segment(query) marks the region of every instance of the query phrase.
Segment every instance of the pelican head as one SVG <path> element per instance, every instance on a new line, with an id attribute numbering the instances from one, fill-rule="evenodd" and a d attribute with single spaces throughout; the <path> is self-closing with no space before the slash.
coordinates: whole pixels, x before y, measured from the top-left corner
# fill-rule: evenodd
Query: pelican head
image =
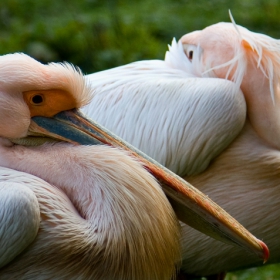
<path id="1" fill-rule="evenodd" d="M 220 23 L 212 25 L 202 30 L 189 33 L 183 36 L 180 40 L 183 46 L 184 51 L 187 57 L 192 64 L 193 70 L 196 75 L 208 77 L 215 77 L 232 80 L 240 87 L 244 94 L 247 103 L 248 115 L 251 122 L 256 132 L 272 146 L 278 149 L 280 148 L 280 120 L 278 116 L 279 96 L 280 60 L 280 41 L 265 35 L 252 32 L 242 26 L 236 25 L 233 20 L 233 23 Z"/>
<path id="2" fill-rule="evenodd" d="M 0 123 L 0 129 L 2 136 L 9 138 L 21 138 L 27 136 L 31 120 L 31 117 L 39 115 L 49 117 L 53 116 L 59 112 L 66 109 L 78 108 L 86 104 L 90 99 L 90 93 L 85 83 L 82 75 L 79 71 L 69 64 L 63 64 L 53 63 L 46 66 L 26 55 L 17 53 L 5 55 L 1 57 L 0 102 L 1 106 L 0 115 L 1 120 L 6 120 Z"/>
<path id="3" fill-rule="evenodd" d="M 50 246 L 55 261 L 50 262 L 52 267 L 47 268 L 48 261 L 44 261 L 44 269 L 53 273 L 51 279 L 56 275 L 68 278 L 70 271 L 76 271 L 75 280 L 82 275 L 88 279 L 170 279 L 179 260 L 179 229 L 176 217 L 164 193 L 168 196 L 178 217 L 192 226 L 216 238 L 244 247 L 266 260 L 268 256 L 268 250 L 265 244 L 257 239 L 248 232 L 236 221 L 207 197 L 187 183 L 120 139 L 86 118 L 75 110 L 86 104 L 90 99 L 90 92 L 80 71 L 67 64 L 55 64 L 43 65 L 24 54 L 13 54 L 0 57 L 0 166 L 34 175 L 31 180 L 47 182 L 47 187 L 35 188 L 41 211 L 41 228 L 29 251 L 27 244 L 8 268 L 2 268 L 1 274 L 12 277 L 23 271 L 32 275 L 32 267 L 38 267 L 40 263 L 35 261 L 40 256 L 48 256 L 47 252 Z M 78 146 L 77 144 L 94 145 L 103 143 L 121 148 L 121 152 L 111 147 L 87 146 Z M 41 194 L 42 189 L 57 187 L 46 196 Z M 162 185 L 164 192 L 153 178 L 143 167 L 149 170 Z M 46 144 L 27 148 L 25 144 L 38 145 L 38 139 Z M 78 221 L 89 221 L 80 230 Z M 31 179 L 27 177 L 19 182 L 27 184 Z M 24 249 L 26 254 L 20 260 L 20 255 Z M 67 207 L 59 208 L 67 200 Z M 7 169 L 3 179 L 7 180 Z M 47 203 L 46 199 L 55 201 Z M 55 271 L 53 267 L 62 268 Z M 64 248 L 63 252 L 56 248 Z M 65 227 L 59 227 L 62 222 Z M 55 143 L 61 141 L 69 143 Z M 57 196 L 64 199 L 57 200 Z M 0 234 L 2 229 L 0 221 Z"/>

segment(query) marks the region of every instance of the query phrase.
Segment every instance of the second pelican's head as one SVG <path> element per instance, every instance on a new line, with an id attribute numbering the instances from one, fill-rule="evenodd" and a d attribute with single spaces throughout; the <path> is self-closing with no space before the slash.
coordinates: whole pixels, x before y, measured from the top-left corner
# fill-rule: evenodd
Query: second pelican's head
<path id="1" fill-rule="evenodd" d="M 280 41 L 263 34 L 252 32 L 242 26 L 236 25 L 232 19 L 233 23 L 220 23 L 209 26 L 202 30 L 192 32 L 185 35 L 180 39 L 185 53 L 191 64 L 190 71 L 197 75 L 208 77 L 216 77 L 224 79 L 228 79 L 236 83 L 242 89 L 247 105 L 248 117 L 254 129 L 267 143 L 275 148 L 280 149 L 280 122 L 279 113 L 280 99 L 279 92 L 280 70 Z"/>

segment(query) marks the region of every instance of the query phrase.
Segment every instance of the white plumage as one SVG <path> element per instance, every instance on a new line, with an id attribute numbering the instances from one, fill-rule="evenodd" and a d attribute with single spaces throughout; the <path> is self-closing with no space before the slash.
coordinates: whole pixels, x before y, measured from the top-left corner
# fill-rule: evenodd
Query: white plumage
<path id="1" fill-rule="evenodd" d="M 93 100 L 82 109 L 86 114 L 147 154 L 181 176 L 196 174 L 204 170 L 209 164 L 210 160 L 220 153 L 238 134 L 244 125 L 246 114 L 246 106 L 243 94 L 235 84 L 225 80 L 194 77 L 187 72 L 170 67 L 172 58 L 180 59 L 178 63 L 182 62 L 181 57 L 177 57 L 179 52 L 183 56 L 185 70 L 190 72 L 191 64 L 184 54 L 181 44 L 173 43 L 167 61 L 142 61 L 87 76 L 87 80 L 93 91 Z"/>
<path id="2" fill-rule="evenodd" d="M 280 199 L 278 199 L 280 154 L 279 134 L 280 130 L 279 105 L 280 41 L 264 35 L 251 32 L 243 27 L 228 23 L 220 23 L 183 36 L 177 44 L 174 40 L 164 61 L 142 61 L 87 76 L 87 80 L 94 92 L 93 101 L 83 109 L 87 115 L 99 122 L 190 182 L 227 210 L 254 233 L 268 243 L 271 250 L 271 262 L 279 261 L 279 215 Z M 183 269 L 190 274 L 201 275 L 208 275 L 249 266 L 261 265 L 257 259 L 242 252 L 237 248 L 226 246 L 208 238 L 183 225 Z M 192 246 L 186 246 L 191 238 Z M 192 260 L 192 266 L 187 265 Z"/>
<path id="3" fill-rule="evenodd" d="M 260 258 L 267 259 L 269 253 L 265 244 L 253 236 L 204 195 L 167 170 L 133 152 L 123 143 L 90 123 L 76 110 L 90 99 L 90 89 L 79 71 L 68 65 L 55 64 L 43 65 L 24 54 L 13 54 L 0 57 L 0 238 L 0 279 L 46 279 L 145 279 L 149 280 L 164 279 L 168 280 L 175 274 L 177 265 L 180 259 L 179 226 L 177 218 L 169 202 L 159 184 L 145 169 L 149 170 L 162 182 L 164 190 L 170 197 L 174 209 L 181 219 L 186 212 L 193 215 L 188 215 L 187 220 L 204 232 L 210 229 L 211 235 L 241 246 L 257 254 Z M 127 151 L 100 145 L 88 146 L 93 143 L 88 130 L 95 130 L 95 139 L 121 147 Z M 243 98 L 240 93 L 234 100 L 242 102 Z M 57 143 L 57 139 L 71 143 Z M 76 145 L 87 142 L 85 146 Z"/>

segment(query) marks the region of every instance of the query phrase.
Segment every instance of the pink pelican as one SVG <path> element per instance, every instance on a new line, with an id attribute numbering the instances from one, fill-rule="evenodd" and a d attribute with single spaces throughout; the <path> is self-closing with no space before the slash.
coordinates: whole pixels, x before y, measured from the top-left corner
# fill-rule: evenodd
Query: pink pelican
<path id="1" fill-rule="evenodd" d="M 233 23 L 218 23 L 202 30 L 186 34 L 177 43 L 174 39 L 167 53 L 164 61 L 156 60 L 137 62 L 86 76 L 93 90 L 93 100 L 83 109 L 86 114 L 185 179 L 223 207 L 248 229 L 267 243 L 271 251 L 270 263 L 280 261 L 279 222 L 280 197 L 277 192 L 280 182 L 280 120 L 279 113 L 280 41 L 265 35 L 255 33 Z M 182 224 L 183 271 L 192 275 L 212 275 L 225 271 L 260 265 L 258 259 L 249 256 L 236 247 L 225 246 Z"/>
<path id="2" fill-rule="evenodd" d="M 96 124 L 91 123 L 77 111 L 69 110 L 82 107 L 90 100 L 90 88 L 81 73 L 67 64 L 55 64 L 43 65 L 24 54 L 13 54 L 0 57 L 0 238 L 0 279 L 171 279 L 180 260 L 179 227 L 175 214 L 160 186 L 146 168 L 160 181 L 179 218 L 204 232 L 208 232 L 212 236 L 243 247 L 266 261 L 268 254 L 268 250 L 264 243 L 253 236 L 206 196 L 178 177 L 115 137 L 107 133 Z M 103 142 L 123 149 L 108 146 L 94 145 Z"/>

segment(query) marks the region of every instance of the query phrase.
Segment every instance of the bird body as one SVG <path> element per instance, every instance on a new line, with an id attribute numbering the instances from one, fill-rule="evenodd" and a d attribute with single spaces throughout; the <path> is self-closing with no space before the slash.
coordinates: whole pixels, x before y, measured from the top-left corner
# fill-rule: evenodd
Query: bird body
<path id="1" fill-rule="evenodd" d="M 267 246 L 251 234 L 221 208 L 192 186 L 142 153 L 96 124 L 86 119 L 77 109 L 89 102 L 91 95 L 90 88 L 81 73 L 68 64 L 55 64 L 43 65 L 24 54 L 13 54 L 0 57 L 0 240 L 0 279 L 99 279 L 115 279 L 120 280 L 135 279 L 171 279 L 175 274 L 177 265 L 180 260 L 179 225 L 177 217 L 205 233 L 220 240 L 243 247 L 265 260 L 270 256 Z M 236 98 L 230 93 L 229 97 L 236 104 L 244 101 L 241 94 Z M 244 123 L 244 113 L 238 113 L 235 120 L 240 123 Z M 229 92 L 237 89 L 231 86 Z"/>
<path id="2" fill-rule="evenodd" d="M 1 57 L 0 89 L 0 206 L 0 234 L 1 238 L 0 279 L 170 279 L 175 272 L 180 256 L 178 221 L 170 204 L 159 185 L 140 163 L 129 156 L 127 152 L 106 146 L 79 146 L 67 143 L 48 142 L 43 130 L 39 130 L 30 116 L 52 116 L 64 109 L 76 108 L 89 100 L 90 95 L 82 74 L 70 66 L 57 64 L 43 65 L 24 54 L 15 54 Z M 20 144 L 23 141 L 37 145 L 37 141 L 46 143 L 35 147 L 27 147 Z"/>
<path id="3" fill-rule="evenodd" d="M 93 91 L 93 97 L 90 103 L 81 108 L 86 114 L 136 147 L 173 171 L 181 176 L 200 172 L 206 169 L 210 161 L 224 149 L 237 135 L 243 127 L 246 116 L 246 104 L 243 94 L 234 83 L 224 80 L 192 77 L 181 70 L 176 70 L 169 67 L 167 63 L 156 61 L 144 61 L 86 76 Z M 155 62 L 156 70 L 152 67 Z M 158 69 L 159 64 L 163 67 Z"/>
<path id="4" fill-rule="evenodd" d="M 113 148 L 93 146 L 89 147 L 72 147 L 68 145 L 56 144 L 50 149 L 47 145 L 33 148 L 28 148 L 20 146 L 5 150 L 1 147 L 1 166 L 12 166 L 17 170 L 22 170 L 28 173 L 1 167 L 0 172 L 1 183 L 24 183 L 35 194 L 40 206 L 40 223 L 39 234 L 29 248 L 7 265 L 0 270 L 0 279 L 12 278 L 17 279 L 169 279 L 174 272 L 175 266 L 174 260 L 179 260 L 179 254 L 178 237 L 179 233 L 177 220 L 171 207 L 161 189 L 149 173 L 145 171 L 140 164 L 129 157 L 126 153 Z M 15 155 L 12 159 L 9 155 L 10 151 Z M 163 242 L 166 246 L 156 246 Z M 156 209 L 157 214 L 153 213 Z"/>
<path id="5" fill-rule="evenodd" d="M 219 156 L 213 162 L 209 169 L 197 176 L 187 178 L 213 199 L 224 206 L 227 211 L 238 218 L 240 222 L 268 243 L 271 250 L 270 262 L 279 262 L 280 258 L 279 251 L 279 244 L 278 209 L 280 201 L 278 200 L 279 172 L 279 123 L 279 96 L 280 62 L 280 41 L 265 35 L 252 32 L 243 27 L 228 23 L 221 23 L 207 27 L 203 30 L 190 33 L 183 36 L 180 40 L 187 56 L 190 46 L 196 51 L 198 46 L 204 52 L 200 54 L 199 63 L 205 72 L 211 72 L 214 77 L 231 80 L 240 86 L 246 100 L 247 114 L 246 124 L 237 139 Z M 213 259 L 213 265 L 211 269 L 207 268 L 203 265 L 196 264 L 193 273 L 213 274 L 223 270 L 230 270 L 259 265 L 260 263 L 245 258 L 234 249 L 226 252 L 224 247 Z M 220 188 L 226 189 L 226 193 L 235 200 L 235 207 L 231 199 L 225 199 L 225 195 L 217 194 Z M 210 249 L 209 243 L 205 242 L 204 250 Z M 215 181 L 215 186 L 211 182 L 210 175 Z"/>
<path id="6" fill-rule="evenodd" d="M 278 195 L 280 176 L 279 170 L 280 154 L 278 150 L 272 148 L 262 139 L 257 134 L 252 127 L 250 123 L 247 122 L 240 134 L 232 144 L 211 163 L 207 170 L 198 175 L 185 177 L 190 182 L 218 203 L 252 232 L 268 244 L 271 254 L 268 263 L 275 263 L 280 261 L 280 245 L 279 238 L 278 213 L 280 205 L 280 199 Z M 198 232 L 184 226 L 182 228 L 182 235 L 183 261 L 182 266 L 183 270 L 192 275 L 210 275 L 218 273 L 222 271 L 229 271 L 262 265 L 263 263 L 253 258 L 249 257 L 237 248 L 229 246 L 224 246 L 218 242 L 202 235 Z M 187 265 L 190 260 L 192 261 L 192 266 Z"/>
<path id="7" fill-rule="evenodd" d="M 84 109 L 87 115 L 99 122 L 190 182 L 223 207 L 268 244 L 272 252 L 271 262 L 279 262 L 279 228 L 277 224 L 279 204 L 277 189 L 279 185 L 279 122 L 278 118 L 280 41 L 264 35 L 255 33 L 231 23 L 220 23 L 204 29 L 187 34 L 177 43 L 173 41 L 167 53 L 164 61 L 149 61 L 138 62 L 87 76 L 88 81 L 93 90 L 93 99 Z M 260 265 L 259 261 L 235 248 L 223 245 L 202 235 L 182 224 L 183 270 L 192 275 L 209 275 L 241 268 Z M 191 238 L 193 246 L 186 246 Z M 95 112 L 102 107 L 102 112 Z M 161 63 L 162 69 L 157 68 Z M 96 82 L 97 77 L 101 78 Z"/>

